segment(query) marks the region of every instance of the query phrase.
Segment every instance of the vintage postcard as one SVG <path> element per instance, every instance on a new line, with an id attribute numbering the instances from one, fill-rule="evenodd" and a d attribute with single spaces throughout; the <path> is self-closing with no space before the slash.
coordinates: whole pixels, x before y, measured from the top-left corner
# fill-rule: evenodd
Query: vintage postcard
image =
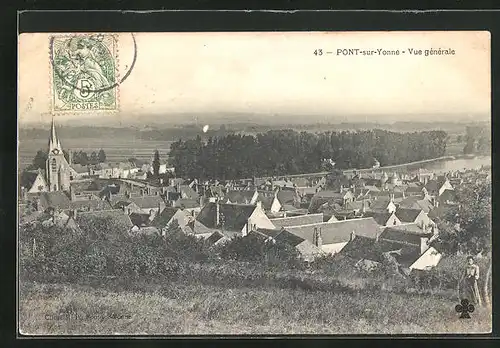
<path id="1" fill-rule="evenodd" d="M 61 335 L 280 335 L 439 334 L 490 333 L 492 329 L 491 218 L 491 131 L 490 33 L 479 31 L 398 32 L 24 33 L 19 36 L 18 105 L 18 327 L 20 336 Z"/>

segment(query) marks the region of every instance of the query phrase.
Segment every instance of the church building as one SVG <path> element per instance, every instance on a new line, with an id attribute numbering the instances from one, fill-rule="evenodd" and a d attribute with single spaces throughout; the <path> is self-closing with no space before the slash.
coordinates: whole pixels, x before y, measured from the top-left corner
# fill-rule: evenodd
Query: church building
<path id="1" fill-rule="evenodd" d="M 60 141 L 57 136 L 55 126 L 54 120 L 52 119 L 51 129 L 48 144 L 48 154 L 45 167 L 45 173 L 41 170 L 33 171 L 24 171 L 21 176 L 21 185 L 22 193 L 35 193 L 44 192 L 65 191 L 69 191 L 70 187 L 70 182 L 77 174 L 68 162 L 64 156 L 63 150 Z"/>
<path id="2" fill-rule="evenodd" d="M 51 129 L 48 146 L 48 156 L 46 164 L 46 174 L 47 184 L 49 188 L 49 191 L 69 191 L 70 185 L 70 179 L 72 181 L 73 171 L 69 164 L 64 156 L 63 150 L 60 142 L 57 136 L 55 126 L 54 120 L 52 119 Z"/>

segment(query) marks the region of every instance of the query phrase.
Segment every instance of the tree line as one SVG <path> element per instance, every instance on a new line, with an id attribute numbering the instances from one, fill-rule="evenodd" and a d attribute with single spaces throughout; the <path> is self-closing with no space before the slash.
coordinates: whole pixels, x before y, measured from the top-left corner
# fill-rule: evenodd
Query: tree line
<path id="1" fill-rule="evenodd" d="M 104 150 L 100 149 L 98 152 L 94 151 L 89 155 L 84 151 L 81 150 L 72 152 L 72 164 L 79 164 L 83 166 L 97 164 L 106 162 L 106 155 Z M 38 150 L 33 160 L 31 165 L 26 168 L 28 170 L 45 169 L 46 163 L 48 156 L 47 151 L 43 150 Z M 69 162 L 70 160 L 69 151 L 63 150 L 64 155 L 65 159 Z"/>
<path id="2" fill-rule="evenodd" d="M 463 139 L 466 143 L 463 150 L 464 154 L 483 153 L 488 152 L 491 147 L 491 135 L 490 131 L 488 127 L 472 126 L 466 126 L 466 133 Z"/>
<path id="3" fill-rule="evenodd" d="M 360 168 L 371 168 L 377 159 L 381 166 L 398 164 L 440 157 L 445 154 L 447 138 L 447 133 L 443 131 L 427 131 L 408 133 L 400 133 L 377 129 L 373 130 L 312 133 L 303 131 L 299 132 L 292 130 L 273 130 L 255 135 L 231 134 L 219 137 L 209 137 L 205 140 L 198 136 L 194 139 L 178 140 L 170 145 L 169 159 L 178 176 L 208 179 L 227 179 L 248 178 L 256 176 L 288 175 L 322 171 L 331 169 L 330 163 L 334 163 L 337 169 Z"/>

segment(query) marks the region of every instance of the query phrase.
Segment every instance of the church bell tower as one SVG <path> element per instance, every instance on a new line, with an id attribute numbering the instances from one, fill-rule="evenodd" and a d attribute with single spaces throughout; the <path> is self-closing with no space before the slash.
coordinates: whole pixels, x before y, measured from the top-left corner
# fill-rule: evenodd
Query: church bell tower
<path id="1" fill-rule="evenodd" d="M 49 191 L 62 191 L 69 190 L 70 184 L 70 167 L 64 156 L 63 150 L 56 133 L 54 119 L 52 118 L 51 130 L 48 145 L 48 155 L 46 165 L 46 174 Z"/>

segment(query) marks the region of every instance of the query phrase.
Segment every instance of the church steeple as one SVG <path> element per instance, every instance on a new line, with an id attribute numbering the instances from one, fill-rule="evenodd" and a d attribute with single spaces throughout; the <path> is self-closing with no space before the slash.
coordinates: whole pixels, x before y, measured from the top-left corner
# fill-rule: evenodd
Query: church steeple
<path id="1" fill-rule="evenodd" d="M 71 173 L 71 169 L 64 156 L 60 141 L 56 133 L 54 118 L 52 119 L 51 129 L 48 144 L 48 155 L 46 163 L 46 176 L 49 187 L 49 191 L 66 191 L 70 188 Z"/>
<path id="2" fill-rule="evenodd" d="M 50 134 L 48 146 L 49 153 L 54 153 L 54 150 L 59 153 L 62 153 L 62 148 L 59 140 L 57 136 L 55 126 L 54 117 L 52 117 L 52 121 Z"/>

